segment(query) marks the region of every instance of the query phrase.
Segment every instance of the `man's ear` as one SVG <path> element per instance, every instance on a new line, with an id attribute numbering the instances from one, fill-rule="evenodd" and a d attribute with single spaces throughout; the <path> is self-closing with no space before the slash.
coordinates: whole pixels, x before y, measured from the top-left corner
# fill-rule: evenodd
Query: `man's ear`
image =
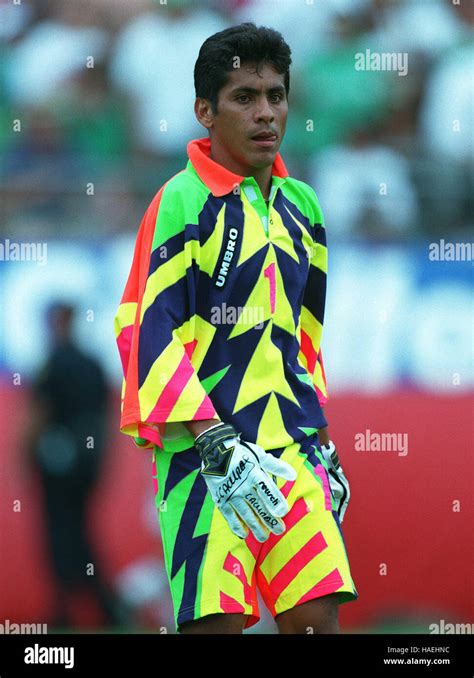
<path id="1" fill-rule="evenodd" d="M 204 126 L 206 129 L 210 129 L 213 127 L 214 119 L 214 114 L 212 110 L 211 102 L 206 99 L 198 97 L 195 101 L 194 108 L 196 118 L 200 124 Z"/>

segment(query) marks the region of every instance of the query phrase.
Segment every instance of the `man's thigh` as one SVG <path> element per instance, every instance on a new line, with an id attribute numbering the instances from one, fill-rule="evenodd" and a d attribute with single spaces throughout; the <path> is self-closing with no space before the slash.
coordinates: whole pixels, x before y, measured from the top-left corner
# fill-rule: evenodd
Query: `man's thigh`
<path id="1" fill-rule="evenodd" d="M 317 599 L 308 601 L 276 616 L 276 621 L 280 633 L 285 634 L 335 634 L 339 633 L 338 612 L 339 598 L 338 594 L 331 594 Z"/>
<path id="2" fill-rule="evenodd" d="M 179 634 L 242 634 L 247 617 L 241 614 L 226 614 L 212 614 L 197 620 L 187 622 L 179 626 Z"/>
<path id="3" fill-rule="evenodd" d="M 199 457 L 195 450 L 191 449 L 173 454 L 160 452 L 156 457 L 157 494 L 156 501 L 160 522 L 166 569 L 172 596 L 176 626 L 184 632 L 196 632 L 215 632 L 198 629 L 231 627 L 234 633 L 240 622 L 233 622 L 232 618 L 241 617 L 250 625 L 259 619 L 255 572 L 255 558 L 245 541 L 233 534 L 224 518 L 215 506 L 199 471 L 200 467 Z M 229 616 L 230 622 L 224 621 L 224 616 Z"/>
<path id="4" fill-rule="evenodd" d="M 282 492 L 287 498 L 290 509 L 284 519 L 286 530 L 282 535 L 273 535 L 260 547 L 257 558 L 257 583 L 266 604 L 275 618 L 286 619 L 306 618 L 309 626 L 314 625 L 322 626 L 321 617 L 333 619 L 330 624 L 331 632 L 336 628 L 334 620 L 337 616 L 337 604 L 356 599 L 357 594 L 351 575 L 344 542 L 329 484 L 327 472 L 319 452 L 312 444 L 314 439 L 309 438 L 303 446 L 295 445 L 287 447 L 280 457 L 293 466 L 297 472 L 297 480 L 282 482 L 279 478 L 278 483 Z M 289 616 L 281 617 L 286 611 Z"/>

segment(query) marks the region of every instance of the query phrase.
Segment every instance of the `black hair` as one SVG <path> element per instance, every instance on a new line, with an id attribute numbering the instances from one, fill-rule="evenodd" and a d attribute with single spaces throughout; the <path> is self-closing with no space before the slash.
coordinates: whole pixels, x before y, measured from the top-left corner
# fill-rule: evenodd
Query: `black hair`
<path id="1" fill-rule="evenodd" d="M 244 63 L 257 63 L 257 72 L 260 65 L 266 63 L 271 64 L 277 72 L 284 75 L 284 81 L 287 97 L 289 92 L 289 69 L 291 62 L 291 50 L 280 33 L 274 29 L 262 26 L 258 27 L 250 22 L 228 28 L 209 37 L 201 46 L 194 70 L 194 80 L 196 96 L 210 100 L 213 112 L 217 113 L 218 92 L 228 83 L 228 73 L 235 69 L 235 58 L 239 57 L 240 66 Z"/>

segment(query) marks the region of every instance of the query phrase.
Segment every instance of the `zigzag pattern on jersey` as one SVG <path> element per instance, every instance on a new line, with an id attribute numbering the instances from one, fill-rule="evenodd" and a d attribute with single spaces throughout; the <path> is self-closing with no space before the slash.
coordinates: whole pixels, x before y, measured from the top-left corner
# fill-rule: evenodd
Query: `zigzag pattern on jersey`
<path id="1" fill-rule="evenodd" d="M 324 227 L 311 222 L 285 193 L 284 184 L 276 193 L 271 214 L 269 236 L 265 233 L 259 217 L 243 192 L 217 197 L 211 194 L 194 196 L 185 221 L 169 206 L 159 211 L 162 190 L 148 211 L 142 236 L 147 239 L 153 233 L 140 308 L 132 300 L 141 296 L 138 289 L 127 289 L 117 315 L 118 339 L 125 373 L 124 389 L 130 385 L 126 411 L 128 419 L 152 426 L 157 422 L 176 422 L 218 416 L 269 450 L 274 446 L 272 436 L 276 428 L 282 432 L 278 445 L 289 444 L 315 431 L 325 421 L 313 394 L 324 400 L 325 381 L 319 346 L 323 320 L 326 283 Z M 231 264 L 223 288 L 216 284 L 231 227 L 238 233 Z M 227 309 L 244 309 L 237 321 L 214 320 L 215 309 L 225 315 Z M 133 424 L 121 426 L 124 433 L 140 435 L 140 427 Z M 127 374 L 128 360 L 134 349 L 136 373 Z M 317 258 L 313 252 L 315 242 L 319 247 Z M 311 419 L 305 420 L 304 412 L 311 412 Z M 160 224 L 152 225 L 153 214 Z"/>

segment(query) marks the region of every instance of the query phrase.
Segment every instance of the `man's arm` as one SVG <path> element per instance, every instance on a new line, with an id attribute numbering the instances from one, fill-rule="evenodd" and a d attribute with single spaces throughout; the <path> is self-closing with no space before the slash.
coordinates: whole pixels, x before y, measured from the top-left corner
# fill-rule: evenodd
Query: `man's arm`
<path id="1" fill-rule="evenodd" d="M 198 376 L 198 364 L 193 356 L 196 315 L 195 296 L 196 278 L 199 268 L 199 239 L 186 231 L 186 223 L 193 223 L 193 215 L 186 212 L 192 201 L 186 200 L 181 183 L 176 186 L 171 182 L 158 192 L 145 214 L 137 238 L 132 266 L 115 320 L 115 332 L 123 369 L 121 431 L 131 436 L 140 448 L 163 447 L 162 438 L 166 423 L 207 421 L 219 417 Z"/>
<path id="2" fill-rule="evenodd" d="M 308 252 L 309 262 L 309 270 L 301 308 L 299 331 L 300 349 L 298 357 L 301 363 L 310 376 L 314 388 L 317 394 L 320 406 L 324 407 L 328 398 L 321 348 L 321 340 L 324 321 L 326 298 L 327 255 L 326 236 L 323 216 L 317 198 L 314 193 L 314 213 L 312 217 L 313 238 L 312 249 Z M 325 436 L 324 428 L 319 429 Z"/>
<path id="3" fill-rule="evenodd" d="M 318 433 L 319 441 L 321 445 L 328 445 L 330 441 L 328 426 L 319 429 Z"/>
<path id="4" fill-rule="evenodd" d="M 201 433 L 212 426 L 220 423 L 221 419 L 207 419 L 205 420 L 201 420 L 182 422 L 186 427 L 195 438 Z"/>

